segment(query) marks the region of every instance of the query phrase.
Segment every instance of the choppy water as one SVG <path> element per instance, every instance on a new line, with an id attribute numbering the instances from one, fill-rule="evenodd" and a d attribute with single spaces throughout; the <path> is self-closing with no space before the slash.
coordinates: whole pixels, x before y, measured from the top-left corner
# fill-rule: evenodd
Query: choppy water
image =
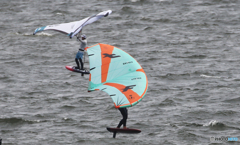
<path id="1" fill-rule="evenodd" d="M 23 145 L 96 144 L 137 144 L 141 145 L 150 144 L 190 145 L 195 144 L 214 144 L 209 138 L 232 137 L 240 137 L 240 47 L 240 2 L 236 0 L 182 0 L 178 1 L 168 0 L 122 0 L 116 1 L 78 0 L 44 0 L 40 1 L 26 0 L 0 0 L 0 7 L 0 103 L 0 136 L 3 140 L 4 145 Z M 88 75 L 82 77 L 78 74 L 66 70 L 64 65 L 75 65 L 74 58 L 78 48 L 79 42 L 64 35 L 56 32 L 45 32 L 35 36 L 31 35 L 35 29 L 42 26 L 78 20 L 108 9 L 114 10 L 110 16 L 87 26 L 83 32 L 90 37 L 87 44 L 104 43 L 114 45 L 126 51 L 136 58 L 145 70 L 149 80 L 149 88 L 146 97 L 137 105 L 129 109 L 128 127 L 141 129 L 142 133 L 136 135 L 118 134 L 116 139 L 112 139 L 112 134 L 105 129 L 106 126 L 116 126 L 121 118 L 119 111 L 114 108 L 112 101 L 108 95 L 100 91 L 87 93 Z M 238 144 L 240 142 L 221 142 L 226 143 Z"/>

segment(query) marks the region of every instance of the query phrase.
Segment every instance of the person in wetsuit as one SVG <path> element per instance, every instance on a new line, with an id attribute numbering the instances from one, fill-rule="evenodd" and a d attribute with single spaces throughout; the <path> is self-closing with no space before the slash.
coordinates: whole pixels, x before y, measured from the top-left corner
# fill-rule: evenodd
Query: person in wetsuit
<path id="1" fill-rule="evenodd" d="M 126 125 L 128 116 L 128 112 L 127 108 L 119 108 L 118 110 L 120 111 L 123 117 L 123 118 L 119 123 L 117 127 L 118 128 L 120 128 L 123 124 L 123 128 L 126 129 L 127 128 Z"/>
<path id="2" fill-rule="evenodd" d="M 86 35 L 82 34 L 81 37 L 77 37 L 77 38 L 81 43 L 79 50 L 76 55 L 75 61 L 77 65 L 77 69 L 82 70 L 84 69 L 83 59 L 82 61 L 84 54 L 84 49 L 87 45 L 87 39 Z M 81 65 L 81 66 L 80 68 L 79 61 Z"/>

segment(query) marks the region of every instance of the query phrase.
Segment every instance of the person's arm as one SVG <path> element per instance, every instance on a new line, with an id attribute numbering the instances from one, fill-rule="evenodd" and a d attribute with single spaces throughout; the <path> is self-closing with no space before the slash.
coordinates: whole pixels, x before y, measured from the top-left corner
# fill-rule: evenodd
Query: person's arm
<path id="1" fill-rule="evenodd" d="M 80 31 L 77 35 L 77 39 L 81 41 L 82 43 L 81 39 L 82 31 L 81 29 Z"/>
<path id="2" fill-rule="evenodd" d="M 78 39 L 82 44 L 83 42 L 83 41 L 81 37 L 82 36 L 78 37 Z"/>

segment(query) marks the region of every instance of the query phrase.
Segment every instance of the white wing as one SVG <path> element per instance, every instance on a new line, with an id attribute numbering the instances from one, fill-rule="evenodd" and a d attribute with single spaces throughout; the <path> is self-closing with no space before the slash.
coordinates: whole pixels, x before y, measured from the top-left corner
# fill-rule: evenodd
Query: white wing
<path id="1" fill-rule="evenodd" d="M 65 34 L 69 34 L 67 35 L 71 38 L 81 31 L 81 29 L 85 26 L 94 22 L 103 17 L 106 17 L 113 12 L 110 10 L 106 11 L 104 11 L 96 15 L 94 15 L 90 17 L 88 17 L 82 20 L 68 23 L 64 23 L 60 24 L 50 25 L 38 28 L 37 28 L 33 34 L 34 35 L 39 32 L 46 30 L 53 30 L 61 32 Z"/>

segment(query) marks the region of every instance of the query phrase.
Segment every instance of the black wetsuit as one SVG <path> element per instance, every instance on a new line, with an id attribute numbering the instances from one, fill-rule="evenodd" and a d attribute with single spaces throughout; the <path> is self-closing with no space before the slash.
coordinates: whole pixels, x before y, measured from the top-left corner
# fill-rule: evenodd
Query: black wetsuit
<path id="1" fill-rule="evenodd" d="M 119 108 L 119 110 L 121 113 L 123 117 L 123 118 L 119 123 L 117 127 L 118 128 L 120 128 L 122 124 L 125 128 L 126 126 L 126 124 L 128 116 L 128 112 L 127 108 Z"/>

